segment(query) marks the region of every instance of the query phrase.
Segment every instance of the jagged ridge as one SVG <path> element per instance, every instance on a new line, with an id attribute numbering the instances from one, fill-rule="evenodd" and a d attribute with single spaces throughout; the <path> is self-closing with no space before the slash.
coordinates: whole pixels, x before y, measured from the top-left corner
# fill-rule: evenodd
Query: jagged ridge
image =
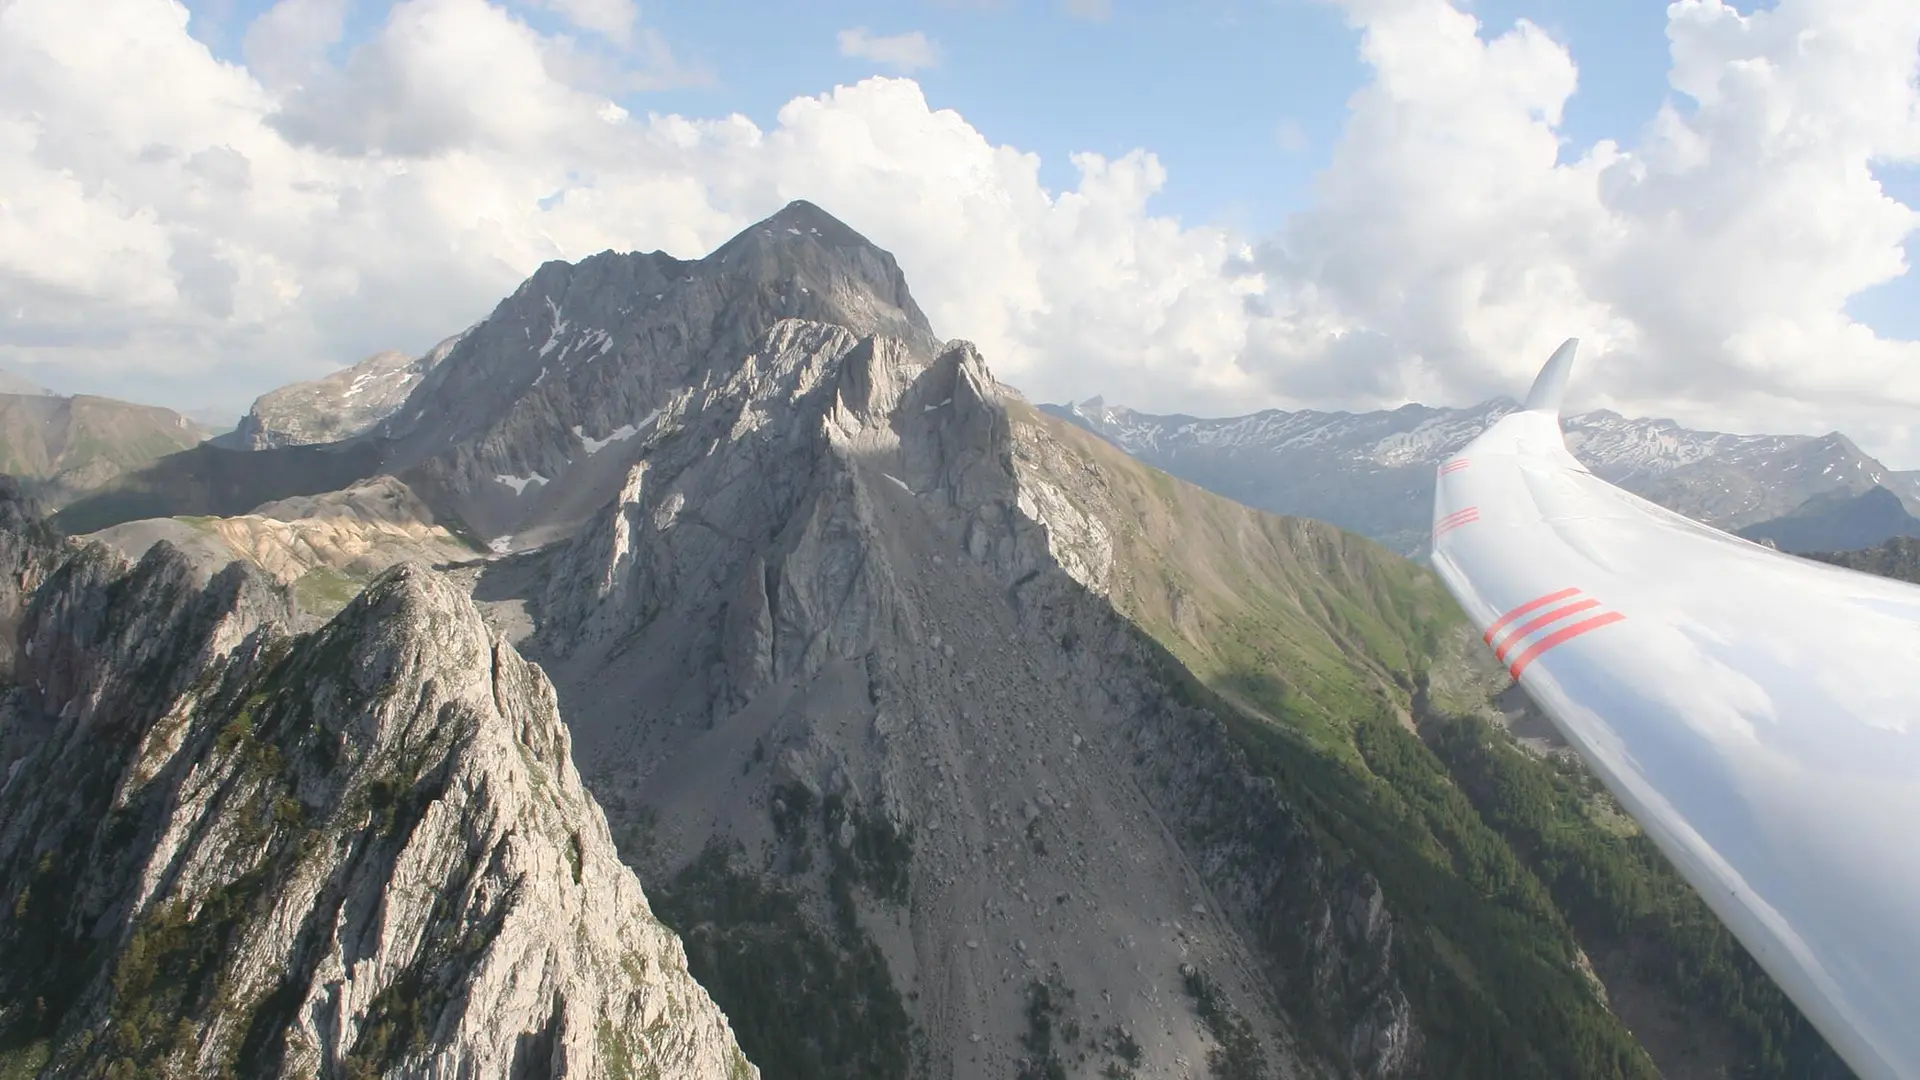
<path id="1" fill-rule="evenodd" d="M 1577 969 L 1578 949 L 1548 908 L 1488 902 L 1447 873 L 1385 871 L 1461 841 L 1396 792 L 1355 741 L 1417 755 L 1419 742 L 1393 723 L 1457 615 L 1428 575 L 1326 525 L 1267 519 L 1080 444 L 995 383 L 975 349 L 958 342 L 928 362 L 902 341 L 788 319 L 658 415 L 616 500 L 570 543 L 495 566 L 481 583 L 527 581 L 541 621 L 536 641 L 627 852 L 670 888 L 704 940 L 733 1014 L 763 1016 L 763 1003 L 727 968 L 729 950 L 764 938 L 718 897 L 783 892 L 852 958 L 878 952 L 891 993 L 925 1035 L 915 1042 L 913 1074 L 1005 1075 L 1067 1053 L 1142 1075 L 1220 1052 L 1285 1072 L 1417 1077 L 1475 1065 L 1578 1071 L 1576 1030 L 1589 1027 L 1631 1072 L 1645 1061 Z M 1439 929 L 1472 931 L 1460 947 L 1495 971 L 1526 949 L 1525 974 L 1484 1003 L 1429 935 Z M 1076 1047 L 1035 1038 L 1027 1004 L 1045 998 L 1055 1027 L 1102 1034 Z M 799 1050 L 772 1018 L 741 1033 L 750 1051 Z M 1251 659 L 1209 639 L 1278 630 Z M 1421 914 L 1436 883 L 1467 921 Z M 1493 1058 L 1468 1032 L 1501 1030 Z M 1222 600 L 1266 579 L 1240 609 Z M 713 874 L 713 844 L 731 870 Z"/>
<path id="2" fill-rule="evenodd" d="M 487 631 L 466 596 L 429 570 L 396 567 L 315 635 L 287 638 L 285 594 L 238 562 L 201 588 L 192 562 L 161 543 L 131 570 L 100 546 L 80 550 L 37 591 L 25 620 L 24 686 L 9 699 L 7 725 L 38 724 L 44 733 L 0 790 L 0 895 L 14 916 L 0 927 L 0 1045 L 11 1067 L 48 1076 L 191 1074 L 282 1075 L 753 1076 L 722 1018 L 686 973 L 679 941 L 653 919 L 637 881 L 616 857 L 601 814 L 580 783 L 546 678 Z"/>

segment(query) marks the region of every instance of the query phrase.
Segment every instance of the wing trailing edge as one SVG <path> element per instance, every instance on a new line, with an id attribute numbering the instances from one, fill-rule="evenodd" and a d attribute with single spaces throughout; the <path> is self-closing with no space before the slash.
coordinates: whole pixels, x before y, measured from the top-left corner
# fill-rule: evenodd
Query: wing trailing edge
<path id="1" fill-rule="evenodd" d="M 1578 342 L 1569 339 L 1542 368 L 1521 411 L 1505 416 L 1436 470 L 1432 565 L 1510 673 L 1712 909 L 1862 1080 L 1920 1080 L 1920 839 L 1920 588 L 1788 556 L 1710 528 L 1622 491 L 1585 470 L 1567 449 L 1558 418 Z"/>

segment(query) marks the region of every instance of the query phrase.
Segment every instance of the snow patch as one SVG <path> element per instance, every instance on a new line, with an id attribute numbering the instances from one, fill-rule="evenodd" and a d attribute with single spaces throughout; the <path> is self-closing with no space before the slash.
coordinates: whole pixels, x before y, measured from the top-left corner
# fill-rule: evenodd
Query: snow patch
<path id="1" fill-rule="evenodd" d="M 613 443 L 626 441 L 638 433 L 639 428 L 630 424 L 616 429 L 603 439 L 596 439 L 585 435 L 582 427 L 576 426 L 571 430 L 581 441 L 587 454 L 591 456 Z"/>
<path id="2" fill-rule="evenodd" d="M 562 309 L 549 297 L 544 298 L 550 314 L 551 327 L 548 339 L 540 348 L 538 355 L 543 358 L 557 346 L 559 339 L 566 331 L 569 325 L 563 317 Z"/>
<path id="3" fill-rule="evenodd" d="M 536 472 L 525 476 L 496 475 L 496 481 L 513 489 L 516 497 L 522 495 L 526 487 L 531 484 L 537 483 L 543 486 L 551 482 L 548 478 Z"/>
<path id="4" fill-rule="evenodd" d="M 501 556 L 511 553 L 514 534 L 508 534 L 496 538 L 488 543 L 488 549 L 497 556 Z"/>
<path id="5" fill-rule="evenodd" d="M 903 491 L 913 495 L 912 489 L 905 482 L 889 473 L 883 473 L 886 479 L 891 481 Z"/>
<path id="6" fill-rule="evenodd" d="M 923 406 L 923 412 L 930 412 L 948 405 L 952 404 L 952 398 L 950 397 L 937 404 Z"/>

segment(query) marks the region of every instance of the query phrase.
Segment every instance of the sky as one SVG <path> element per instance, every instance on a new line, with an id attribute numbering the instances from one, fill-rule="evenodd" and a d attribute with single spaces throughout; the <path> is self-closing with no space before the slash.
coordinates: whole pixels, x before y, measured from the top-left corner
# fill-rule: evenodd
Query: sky
<path id="1" fill-rule="evenodd" d="M 628 0 L 0 0 L 0 365 L 56 389 L 238 413 L 254 395 L 391 348 L 417 353 L 480 319 L 543 261 L 613 248 L 699 256 L 795 197 L 812 200 L 895 253 L 938 334 L 975 341 L 998 376 L 1038 401 L 1101 396 L 1149 410 L 1226 416 L 1265 407 L 1374 408 L 1516 396 L 1563 337 L 1584 342 L 1570 403 L 1734 431 L 1845 431 L 1894 467 L 1920 467 L 1920 288 L 1907 266 L 1920 204 L 1920 0 L 1612 0 L 940 0 L 638 3 Z"/>

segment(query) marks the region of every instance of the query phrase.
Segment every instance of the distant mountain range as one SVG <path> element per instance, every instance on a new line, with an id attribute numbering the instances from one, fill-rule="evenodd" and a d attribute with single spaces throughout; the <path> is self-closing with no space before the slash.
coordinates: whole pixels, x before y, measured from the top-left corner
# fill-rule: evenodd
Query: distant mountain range
<path id="1" fill-rule="evenodd" d="M 1370 536 L 1406 555 L 1423 551 L 1431 523 L 1432 469 L 1518 404 L 1507 398 L 1460 410 L 1417 406 L 1362 413 L 1272 410 L 1223 420 L 1143 413 L 1096 398 L 1078 404 L 1041 406 L 1176 476 L 1269 512 L 1318 518 Z M 1595 474 L 1660 504 L 1720 528 L 1768 537 L 1789 550 L 1831 550 L 1835 538 L 1857 547 L 1871 546 L 1908 526 L 1886 507 L 1920 508 L 1920 474 L 1890 470 L 1841 435 L 1741 435 L 1691 430 L 1669 420 L 1633 419 L 1603 409 L 1565 419 L 1568 446 Z M 1847 500 L 1878 488 L 1892 497 L 1874 500 L 1878 515 L 1847 508 Z M 1828 528 L 1808 524 L 1836 512 L 1848 517 Z M 1801 524 L 1774 528 L 1768 523 L 1791 517 Z"/>
<path id="2" fill-rule="evenodd" d="M 67 397 L 43 393 L 0 393 L 0 471 L 20 478 L 41 499 L 55 508 L 204 440 L 208 433 L 203 427 L 175 411 L 88 395 Z"/>

